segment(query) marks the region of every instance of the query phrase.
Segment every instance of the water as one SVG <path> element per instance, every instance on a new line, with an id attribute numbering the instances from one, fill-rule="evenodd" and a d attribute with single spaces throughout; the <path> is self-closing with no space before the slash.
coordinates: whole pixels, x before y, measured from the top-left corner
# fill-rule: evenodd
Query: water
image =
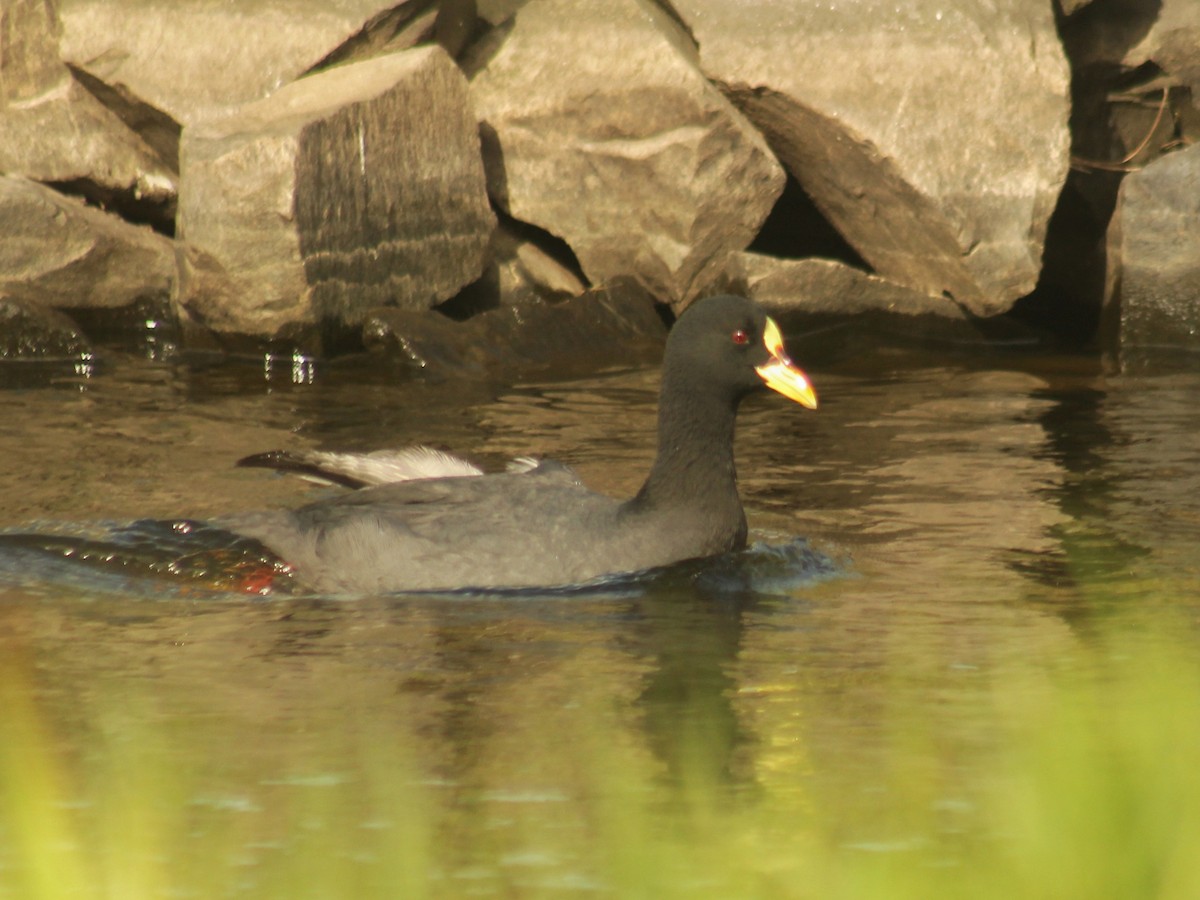
<path id="1" fill-rule="evenodd" d="M 577 807 L 603 790 L 609 757 L 654 774 L 646 788 L 665 803 L 688 778 L 708 778 L 749 803 L 792 797 L 798 809 L 863 809 L 832 828 L 837 845 L 858 853 L 898 853 L 929 838 L 920 828 L 983 839 L 974 793 L 1002 737 L 991 698 L 998 680 L 1038 677 L 1072 665 L 1105 622 L 1172 623 L 1173 650 L 1194 650 L 1200 589 L 1200 374 L 1185 367 L 1156 374 L 1112 374 L 1090 359 L 1033 356 L 1029 351 L 943 352 L 876 347 L 869 353 L 823 354 L 816 338 L 790 345 L 815 379 L 823 406 L 813 414 L 771 395 L 752 399 L 739 418 L 738 467 L 753 538 L 767 545 L 729 568 L 688 568 L 647 585 L 573 596 L 418 598 L 249 598 L 182 580 L 147 580 L 11 550 L 0 566 L 0 652 L 12 696 L 27 702 L 67 782 L 61 804 L 98 817 L 138 782 L 186 822 L 167 836 L 179 844 L 219 840 L 208 862 L 238 873 L 222 890 L 251 897 L 268 891 L 272 861 L 302 859 L 306 848 L 336 832 L 363 835 L 363 858 L 374 859 L 369 835 L 399 826 L 385 771 L 402 773 L 404 804 L 423 796 L 437 878 L 449 895 L 537 890 L 568 894 L 604 889 L 603 878 L 580 859 Z M 266 367 L 255 361 L 178 365 L 112 353 L 94 371 L 22 370 L 0 394 L 0 528 L 212 514 L 306 500 L 324 489 L 232 465 L 240 456 L 277 447 L 364 449 L 423 441 L 493 465 L 530 452 L 571 463 L 594 488 L 622 495 L 636 490 L 652 456 L 656 371 L 641 368 L 559 383 L 463 386 L 369 363 Z M 870 815 L 876 804 L 897 804 L 897 760 L 938 766 L 931 827 Z M 926 742 L 914 747 L 896 738 L 910 719 Z"/>

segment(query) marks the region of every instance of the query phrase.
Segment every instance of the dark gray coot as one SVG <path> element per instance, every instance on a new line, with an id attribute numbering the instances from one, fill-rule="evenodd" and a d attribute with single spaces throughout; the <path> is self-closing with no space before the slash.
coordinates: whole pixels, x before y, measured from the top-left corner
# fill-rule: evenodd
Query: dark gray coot
<path id="1" fill-rule="evenodd" d="M 779 328 L 754 302 L 725 294 L 696 302 L 675 324 L 666 343 L 659 402 L 657 455 L 642 489 L 630 500 L 619 501 L 586 489 L 570 469 L 554 462 L 524 462 L 508 472 L 482 475 L 468 463 L 449 458 L 459 469 L 438 467 L 435 451 L 419 450 L 433 465 L 376 477 L 330 479 L 364 488 L 295 509 L 233 516 L 220 524 L 261 542 L 290 565 L 303 586 L 321 592 L 365 593 L 567 586 L 740 549 L 746 542 L 746 521 L 738 493 L 733 456 L 734 422 L 741 399 L 766 386 L 811 409 L 818 404 L 810 382 L 785 354 Z M 278 451 L 244 459 L 246 465 L 285 463 L 289 455 Z"/>

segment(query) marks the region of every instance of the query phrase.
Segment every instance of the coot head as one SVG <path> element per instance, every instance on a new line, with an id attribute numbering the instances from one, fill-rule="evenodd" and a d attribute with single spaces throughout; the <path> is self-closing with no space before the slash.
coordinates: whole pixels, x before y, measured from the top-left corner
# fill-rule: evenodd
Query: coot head
<path id="1" fill-rule="evenodd" d="M 729 295 L 718 295 L 698 301 L 685 311 L 670 333 L 664 357 L 664 385 L 668 391 L 674 383 L 692 393 L 701 392 L 727 400 L 734 406 L 743 397 L 766 386 L 809 408 L 818 406 L 815 392 L 805 376 L 786 355 L 779 326 L 758 306 L 745 298 Z"/>

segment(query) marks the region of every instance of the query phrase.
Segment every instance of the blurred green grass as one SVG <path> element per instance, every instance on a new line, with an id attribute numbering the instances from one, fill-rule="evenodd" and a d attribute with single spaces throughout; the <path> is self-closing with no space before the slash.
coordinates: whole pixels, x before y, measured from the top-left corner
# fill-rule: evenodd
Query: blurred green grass
<path id="1" fill-rule="evenodd" d="M 977 756 L 964 764 L 960 746 L 940 741 L 937 704 L 920 705 L 904 690 L 888 712 L 887 765 L 870 793 L 820 789 L 823 776 L 798 744 L 789 750 L 799 762 L 751 785 L 714 774 L 702 723 L 680 734 L 679 770 L 670 774 L 601 691 L 580 685 L 577 701 L 554 719 L 561 732 L 528 749 L 550 790 L 474 790 L 443 784 L 413 750 L 413 736 L 392 724 L 323 728 L 316 759 L 311 740 L 282 745 L 269 770 L 214 779 L 237 745 L 202 752 L 198 764 L 187 748 L 210 746 L 204 718 L 174 715 L 169 696 L 93 693 L 79 698 L 79 719 L 89 734 L 83 751 L 33 701 L 31 660 L 8 658 L 0 666 L 0 895 L 23 900 L 248 897 L 552 897 L 569 896 L 763 898 L 1042 898 L 1077 899 L 1200 898 L 1200 655 L 1185 652 L 1186 643 L 1115 626 L 1079 648 L 1077 658 L 997 668 L 977 698 L 991 736 Z"/>

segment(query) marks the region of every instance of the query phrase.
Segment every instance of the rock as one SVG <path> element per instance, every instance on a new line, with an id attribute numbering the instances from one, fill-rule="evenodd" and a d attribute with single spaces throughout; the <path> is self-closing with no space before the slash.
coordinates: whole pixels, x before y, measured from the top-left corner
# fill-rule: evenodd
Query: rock
<path id="1" fill-rule="evenodd" d="M 476 36 L 481 24 L 478 12 L 476 0 L 441 0 L 437 5 L 437 14 L 432 33 L 433 39 L 451 56 L 457 58 Z"/>
<path id="2" fill-rule="evenodd" d="M 601 366 L 659 359 L 667 327 L 656 311 L 652 297 L 632 279 L 618 279 L 614 283 L 588 292 L 573 300 L 552 305 L 538 302 L 487 311 L 458 323 L 435 311 L 417 312 L 393 309 L 378 310 L 370 317 L 364 329 L 366 346 L 377 352 L 401 355 L 419 368 L 446 376 L 494 376 L 499 373 L 550 373 L 560 375 L 594 371 Z"/>
<path id="3" fill-rule="evenodd" d="M 575 269 L 535 241 L 506 229 L 494 248 L 495 265 L 501 270 L 500 283 L 504 291 L 502 296 L 528 292 L 538 299 L 548 302 L 564 301 L 584 293 L 588 286 Z"/>
<path id="4" fill-rule="evenodd" d="M 1076 68 L 1076 108 L 1073 114 L 1075 163 L 1089 171 L 1121 171 L 1142 167 L 1183 142 L 1200 141 L 1200 6 L 1190 0 L 1164 0 L 1160 3 L 1103 4 L 1087 8 L 1063 23 L 1063 43 Z"/>
<path id="5" fill-rule="evenodd" d="M 213 330 L 275 338 L 313 327 L 356 328 L 368 310 L 381 304 L 424 309 L 448 298 L 479 277 L 495 220 L 487 201 L 476 123 L 468 101 L 466 81 L 451 59 L 439 47 L 426 47 L 333 68 L 300 80 L 226 118 L 184 131 L 178 235 L 187 247 L 181 255 L 181 309 Z"/>
<path id="6" fill-rule="evenodd" d="M 76 192 L 117 204 L 127 201 L 159 209 L 156 218 L 170 220 L 176 191 L 176 175 L 172 164 L 74 76 L 58 58 L 58 22 L 53 5 L 39 0 L 10 0 L 0 13 L 0 127 L 0 172 L 71 186 Z"/>
<path id="7" fill-rule="evenodd" d="M 1126 53 L 1152 29 L 1159 13 L 1160 2 L 1147 3 L 1142 0 L 1109 0 L 1097 3 L 1093 0 L 1089 3 L 1072 5 L 1069 9 L 1064 5 L 1064 16 L 1061 27 L 1062 42 L 1072 63 L 1077 69 L 1086 69 L 1096 65 L 1119 66 Z"/>
<path id="8" fill-rule="evenodd" d="M 1190 86 L 1195 93 L 1200 94 L 1200 5 L 1193 0 L 1162 0 L 1157 17 L 1142 39 L 1124 55 L 1122 62 L 1125 67 L 1135 69 L 1149 62 L 1153 63 L 1178 84 Z"/>
<path id="9" fill-rule="evenodd" d="M 701 66 L 767 136 L 772 148 L 834 226 L 878 274 L 927 296 L 946 293 L 978 316 L 1003 312 L 1036 285 L 1046 227 L 1068 167 L 1069 70 L 1056 34 L 1051 4 L 1039 0 L 1019 0 L 999 5 L 981 0 L 949 4 L 936 0 L 902 4 L 881 0 L 853 3 L 799 4 L 781 0 L 751 0 L 733 5 L 722 0 L 675 0 L 674 6 L 698 40 Z"/>
<path id="10" fill-rule="evenodd" d="M 42 94 L 54 90 L 62 80 L 67 70 L 58 57 L 58 43 L 60 24 L 53 5 L 35 0 L 7 0 L 0 12 L 0 46 L 4 50 L 0 67 L 0 95 L 5 105 L 34 101 Z"/>
<path id="11" fill-rule="evenodd" d="M 1094 0 L 1058 0 L 1058 4 L 1064 16 L 1071 16 L 1083 8 L 1091 4 Z"/>
<path id="12" fill-rule="evenodd" d="M 236 4 L 188 0 L 59 0 L 63 59 L 113 87 L 120 87 L 172 117 L 184 126 L 233 113 L 242 105 L 261 99 L 325 61 L 339 46 L 360 34 L 380 17 L 398 25 L 397 18 L 422 13 L 432 4 L 427 0 L 397 3 L 386 0 L 293 0 L 283 4 L 270 0 L 237 0 Z"/>
<path id="13" fill-rule="evenodd" d="M 1139 172 L 1132 173 L 1123 180 L 1119 198 L 1121 275 L 1119 293 L 1121 347 L 1170 345 L 1200 348 L 1200 145 L 1195 145 L 1163 157 Z"/>
<path id="14" fill-rule="evenodd" d="M 50 309 L 0 293 L 0 360 L 59 359 L 81 358 L 91 352 L 88 341 L 66 315 Z"/>
<path id="15" fill-rule="evenodd" d="M 649 1 L 625 0 L 590 6 L 563 0 L 535 0 L 518 9 L 501 44 L 465 64 L 472 75 L 471 93 L 483 125 L 485 159 L 491 196 L 509 215 L 560 236 L 572 248 L 587 278 L 597 284 L 625 275 L 634 277 L 655 296 L 680 307 L 721 281 L 735 254 L 749 244 L 782 189 L 785 177 L 761 137 L 695 67 L 694 49 L 678 24 Z"/>
<path id="16" fill-rule="evenodd" d="M 145 227 L 133 225 L 37 183 L 19 177 L 0 176 L 0 232 L 6 236 L 0 243 L 0 289 L 11 297 L 35 302 L 40 306 L 62 310 L 123 307 L 144 300 L 164 301 L 172 294 L 175 278 L 175 259 L 171 241 Z"/>
<path id="17" fill-rule="evenodd" d="M 952 318 L 964 318 L 965 314 L 954 302 L 941 296 L 931 297 L 904 286 L 837 261 L 825 259 L 781 259 L 747 252 L 742 257 L 750 296 L 772 311 L 794 313 L 852 315 L 868 312 L 882 312 L 910 315 L 932 314 Z"/>
<path id="18" fill-rule="evenodd" d="M 531 0 L 477 0 L 477 15 L 488 24 L 492 26 L 500 25 L 508 20 L 522 7 Z"/>
<path id="19" fill-rule="evenodd" d="M 421 2 L 407 2 L 375 14 L 360 30 L 310 69 L 309 73 L 319 69 L 397 52 L 410 48 L 434 38 L 439 11 L 447 0 L 421 0 Z"/>
<path id="20" fill-rule="evenodd" d="M 1005 318 L 978 319 L 945 297 L 931 297 L 831 258 L 781 259 L 747 252 L 742 257 L 747 283 L 746 292 L 768 310 L 789 333 L 789 346 L 810 361 L 831 361 L 851 356 L 876 355 L 885 347 L 915 343 L 977 348 L 990 344 L 1033 343 L 1038 337 L 1020 324 Z"/>
<path id="21" fill-rule="evenodd" d="M 578 270 L 578 266 L 570 252 L 561 242 L 535 228 L 509 220 L 500 223 L 495 231 L 488 256 L 489 261 L 481 278 L 438 309 L 458 319 L 502 306 L 522 306 L 537 302 L 556 303 L 581 295 L 589 288 Z"/>
<path id="22" fill-rule="evenodd" d="M 144 297 L 127 306 L 108 308 L 77 308 L 70 311 L 70 317 L 92 344 L 103 348 L 137 356 L 144 359 L 168 359 L 175 356 L 180 346 L 178 322 L 172 310 L 170 296 Z M 256 353 L 261 348 L 253 348 Z"/>

